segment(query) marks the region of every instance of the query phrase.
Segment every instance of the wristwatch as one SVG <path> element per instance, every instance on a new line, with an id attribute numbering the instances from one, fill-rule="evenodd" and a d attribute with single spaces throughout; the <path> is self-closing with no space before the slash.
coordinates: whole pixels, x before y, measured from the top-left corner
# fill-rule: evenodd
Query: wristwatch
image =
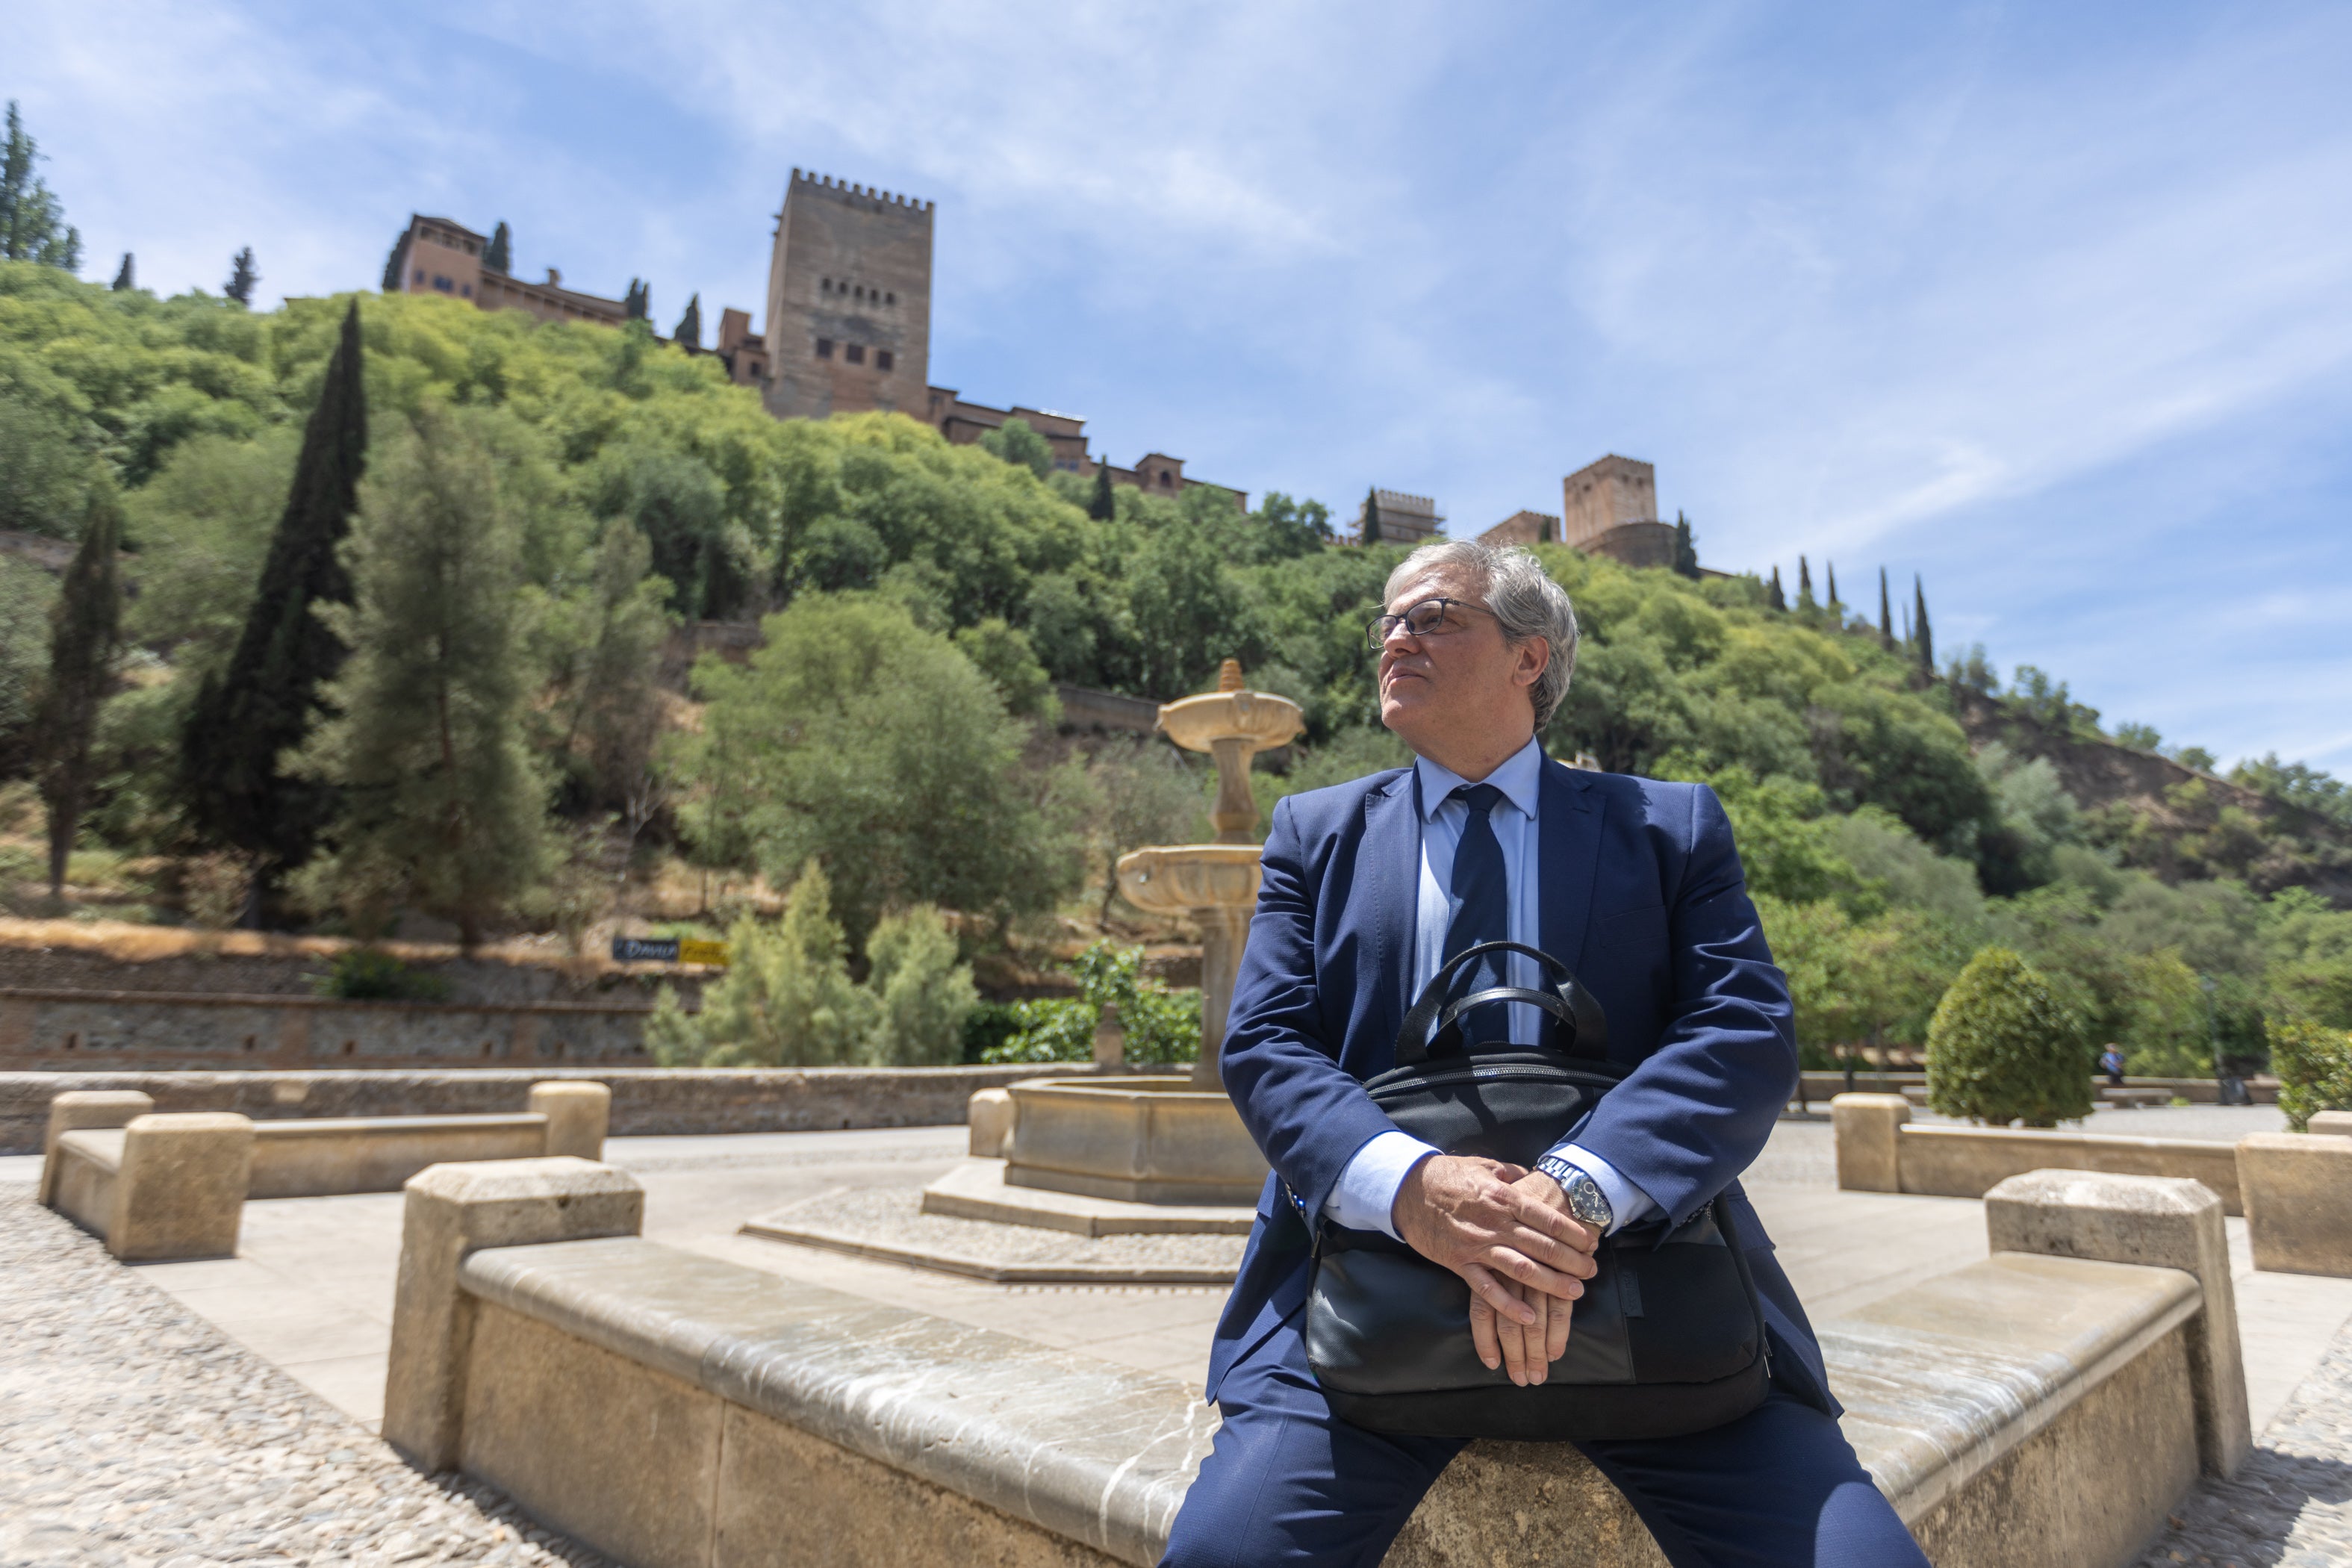
<path id="1" fill-rule="evenodd" d="M 1535 1169 L 1553 1178 L 1562 1187 L 1570 1212 L 1580 1221 L 1605 1236 L 1613 1221 L 1613 1210 L 1605 1193 L 1585 1170 L 1556 1153 L 1547 1153 L 1535 1163 Z"/>

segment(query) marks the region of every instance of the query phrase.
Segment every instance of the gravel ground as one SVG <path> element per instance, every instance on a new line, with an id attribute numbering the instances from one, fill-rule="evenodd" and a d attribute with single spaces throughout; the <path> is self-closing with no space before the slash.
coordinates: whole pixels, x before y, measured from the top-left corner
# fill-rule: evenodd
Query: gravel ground
<path id="1" fill-rule="evenodd" d="M 2141 1558 L 2137 1568 L 2171 1568 L 2172 1564 L 2232 1565 L 2236 1568 L 2338 1568 L 2352 1561 L 2352 1328 L 2347 1328 L 2266 1431 L 2239 1475 L 2229 1481 L 2204 1480 L 2173 1514 L 2171 1527 Z"/>
<path id="2" fill-rule="evenodd" d="M 572 1564 L 606 1568 L 607 1560 L 533 1524 L 498 1491 L 457 1477 L 422 1477 L 367 1431 L 113 1261 L 96 1241 L 15 1190 L 0 1198 L 0 1568 L 200 1568 L 212 1564 Z"/>

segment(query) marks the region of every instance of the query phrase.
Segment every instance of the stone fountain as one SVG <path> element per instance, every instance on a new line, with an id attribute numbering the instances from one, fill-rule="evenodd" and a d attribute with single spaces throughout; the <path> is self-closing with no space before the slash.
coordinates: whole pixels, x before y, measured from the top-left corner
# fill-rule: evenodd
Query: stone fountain
<path id="1" fill-rule="evenodd" d="M 1238 969 L 1259 887 L 1261 846 L 1255 836 L 1257 811 L 1248 775 L 1255 753 L 1288 744 L 1304 728 L 1300 709 L 1289 700 L 1246 689 L 1238 660 L 1223 660 L 1218 690 L 1161 706 L 1158 724 L 1180 747 L 1213 755 L 1218 772 L 1218 792 L 1210 817 L 1217 837 L 1212 844 L 1140 848 L 1122 858 L 1116 868 L 1121 894 L 1139 909 L 1162 913 L 1190 913 L 1198 922 L 1202 942 L 1202 1021 L 1200 1054 L 1192 1077 L 1195 1087 L 1221 1091 L 1218 1061 Z"/>
<path id="2" fill-rule="evenodd" d="M 1260 878 L 1255 805 L 1247 773 L 1255 753 L 1289 743 L 1304 727 L 1299 708 L 1286 699 L 1247 689 L 1237 660 L 1223 660 L 1217 690 L 1161 706 L 1158 724 L 1179 745 L 1213 757 L 1220 787 L 1210 816 L 1217 837 L 1211 844 L 1144 847 L 1123 857 L 1116 867 L 1121 893 L 1139 910 L 1192 917 L 1202 942 L 1202 1022 L 1199 1058 L 1189 1080 L 1142 1075 L 1043 1078 L 1013 1085 L 1009 1092 L 1013 1120 L 1000 1175 L 992 1161 L 977 1158 L 925 1191 L 925 1212 L 1114 1234 L 1126 1231 L 1244 1230 L 1267 1167 L 1222 1086 L 1218 1060 Z"/>

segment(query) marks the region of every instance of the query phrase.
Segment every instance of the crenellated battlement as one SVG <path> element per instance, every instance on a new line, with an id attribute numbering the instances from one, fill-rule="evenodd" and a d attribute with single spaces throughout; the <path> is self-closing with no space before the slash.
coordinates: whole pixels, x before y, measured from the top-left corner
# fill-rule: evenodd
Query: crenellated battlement
<path id="1" fill-rule="evenodd" d="M 898 206 L 912 212 L 931 212 L 936 205 L 932 201 L 879 190 L 872 186 L 837 180 L 833 176 L 795 167 L 791 172 L 791 184 L 796 187 L 804 186 L 813 191 L 827 193 L 845 200 L 861 197 L 887 206 Z"/>

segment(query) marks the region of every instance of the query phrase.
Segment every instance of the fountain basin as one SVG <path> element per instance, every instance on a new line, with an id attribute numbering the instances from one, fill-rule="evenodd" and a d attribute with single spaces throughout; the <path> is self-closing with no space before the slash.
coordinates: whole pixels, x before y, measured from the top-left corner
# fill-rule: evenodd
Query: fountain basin
<path id="1" fill-rule="evenodd" d="M 1218 741 L 1244 741 L 1248 746 L 1242 755 L 1287 745 L 1304 728 L 1302 709 L 1287 699 L 1246 689 L 1234 689 L 1197 695 L 1160 706 L 1158 725 L 1179 747 L 1208 753 Z"/>
<path id="2" fill-rule="evenodd" d="M 1197 1088 L 1181 1078 L 1140 1076 L 1033 1079 L 1013 1085 L 1014 1125 L 1003 1180 L 1011 1184 L 1129 1202 L 1221 1205 L 1255 1205 L 1269 1168 L 1225 1093 Z"/>
<path id="3" fill-rule="evenodd" d="M 1117 868 L 1121 894 L 1137 908 L 1156 912 L 1177 913 L 1220 908 L 1247 910 L 1255 906 L 1261 878 L 1261 847 L 1254 844 L 1206 844 L 1147 847 L 1121 856 Z"/>

